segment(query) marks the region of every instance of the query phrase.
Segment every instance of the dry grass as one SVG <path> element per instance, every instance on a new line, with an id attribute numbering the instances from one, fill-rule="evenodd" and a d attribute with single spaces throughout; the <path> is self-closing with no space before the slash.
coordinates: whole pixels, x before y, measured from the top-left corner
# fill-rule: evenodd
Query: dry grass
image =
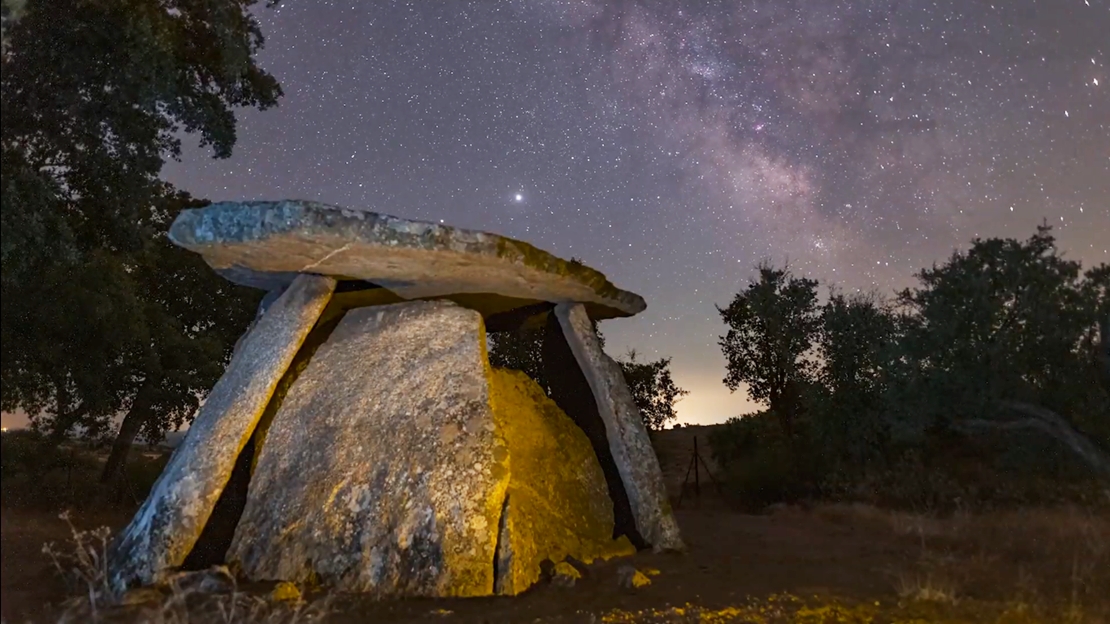
<path id="1" fill-rule="evenodd" d="M 951 605 L 956 605 L 958 601 L 955 585 L 952 581 L 939 579 L 927 574 L 923 576 L 919 575 L 903 575 L 899 576 L 896 590 L 900 598 L 916 601 L 929 602 Z"/>
<path id="2" fill-rule="evenodd" d="M 1110 622 L 1110 600 L 1105 592 L 1110 585 L 1110 516 L 1074 506 L 974 513 L 957 513 L 947 516 L 882 510 L 868 505 L 821 505 L 811 512 L 831 524 L 865 526 L 870 530 L 889 531 L 913 545 L 909 560 L 902 568 L 890 571 L 896 593 L 905 601 L 957 605 L 964 596 L 1008 604 L 1015 611 L 1029 610 L 1053 615 L 1052 621 L 1081 622 Z"/>
<path id="3" fill-rule="evenodd" d="M 107 527 L 84 531 L 75 528 L 67 512 L 59 516 L 70 528 L 70 541 L 62 547 L 48 542 L 42 550 L 72 593 L 53 619 L 58 624 L 106 624 L 113 623 L 174 624 L 212 623 L 225 624 L 295 624 L 321 621 L 330 614 L 332 600 L 327 596 L 310 602 L 303 600 L 297 591 L 291 597 L 287 588 L 283 599 L 240 591 L 231 575 L 219 570 L 180 575 L 163 587 L 144 588 L 121 594 L 114 591 L 108 581 L 106 554 L 111 532 Z"/>

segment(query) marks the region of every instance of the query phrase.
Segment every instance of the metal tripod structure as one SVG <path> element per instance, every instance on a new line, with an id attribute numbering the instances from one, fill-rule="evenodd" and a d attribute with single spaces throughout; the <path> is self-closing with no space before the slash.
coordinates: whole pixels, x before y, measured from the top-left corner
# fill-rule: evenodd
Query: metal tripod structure
<path id="1" fill-rule="evenodd" d="M 700 503 L 700 469 L 703 469 L 712 482 L 719 495 L 724 496 L 721 486 L 699 453 L 697 436 L 693 436 L 693 450 L 689 465 L 680 490 L 680 495 L 675 508 L 681 507 L 683 501 L 685 496 L 690 477 L 690 473 L 693 472 L 694 478 L 694 496 Z"/>

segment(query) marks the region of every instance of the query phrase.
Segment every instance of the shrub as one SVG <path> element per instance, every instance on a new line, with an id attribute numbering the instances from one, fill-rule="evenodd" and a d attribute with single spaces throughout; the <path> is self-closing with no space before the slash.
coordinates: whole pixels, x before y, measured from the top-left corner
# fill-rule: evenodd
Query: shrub
<path id="1" fill-rule="evenodd" d="M 765 412 L 729 420 L 709 436 L 710 447 L 721 470 L 731 502 L 741 508 L 756 510 L 775 503 L 817 499 L 835 502 L 862 502 L 890 508 L 924 512 L 1006 509 L 1030 505 L 1079 504 L 1089 508 L 1110 506 L 1110 487 L 1054 447 L 1051 439 L 1008 436 L 977 438 L 933 432 L 918 444 L 888 445 L 885 455 L 869 461 L 854 460 L 809 426 L 800 428 L 789 441 L 782 435 L 777 419 Z"/>
<path id="2" fill-rule="evenodd" d="M 84 509 L 105 502 L 111 493 L 99 480 L 103 464 L 102 454 L 95 451 L 82 442 L 68 440 L 61 443 L 32 431 L 5 432 L 0 439 L 0 488 L 3 506 L 51 510 Z M 126 468 L 125 488 L 122 503 L 138 503 L 144 499 L 168 460 L 165 455 L 153 456 L 134 452 Z"/>
<path id="3" fill-rule="evenodd" d="M 790 438 L 782 434 L 778 419 L 770 412 L 762 412 L 757 414 L 731 419 L 722 427 L 710 434 L 709 439 L 711 450 L 717 463 L 722 469 L 728 497 L 739 507 L 756 510 L 777 502 L 789 502 L 817 496 L 826 460 L 810 442 L 810 436 L 803 430 Z"/>

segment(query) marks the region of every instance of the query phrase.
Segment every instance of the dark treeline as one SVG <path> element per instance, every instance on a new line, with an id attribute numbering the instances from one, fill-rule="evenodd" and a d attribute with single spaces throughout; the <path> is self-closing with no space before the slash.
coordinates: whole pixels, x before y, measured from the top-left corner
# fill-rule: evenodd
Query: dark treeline
<path id="1" fill-rule="evenodd" d="M 1110 477 L 1110 297 L 1110 267 L 1103 263 L 1088 270 L 1059 253 L 1049 227 L 1040 227 L 1028 240 L 986 239 L 917 274 L 917 285 L 887 299 L 875 294 L 846 294 L 833 289 L 824 305 L 819 303 L 819 283 L 766 264 L 759 266 L 757 279 L 718 312 L 728 329 L 719 342 L 728 364 L 724 383 L 732 390 L 745 386 L 751 398 L 768 406 L 767 411 L 731 420 L 711 438 L 713 448 L 741 502 L 752 505 L 809 497 L 855 498 L 918 507 L 1031 502 L 1031 498 L 1082 498 Z"/>

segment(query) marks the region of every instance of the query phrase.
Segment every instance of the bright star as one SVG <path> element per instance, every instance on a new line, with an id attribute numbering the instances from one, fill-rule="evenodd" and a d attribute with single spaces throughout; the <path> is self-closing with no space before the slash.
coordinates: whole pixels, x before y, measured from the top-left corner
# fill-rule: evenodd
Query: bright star
<path id="1" fill-rule="evenodd" d="M 516 193 L 518 194 L 515 194 L 514 198 L 516 202 L 520 202 L 523 201 L 523 195 L 520 193 Z"/>

